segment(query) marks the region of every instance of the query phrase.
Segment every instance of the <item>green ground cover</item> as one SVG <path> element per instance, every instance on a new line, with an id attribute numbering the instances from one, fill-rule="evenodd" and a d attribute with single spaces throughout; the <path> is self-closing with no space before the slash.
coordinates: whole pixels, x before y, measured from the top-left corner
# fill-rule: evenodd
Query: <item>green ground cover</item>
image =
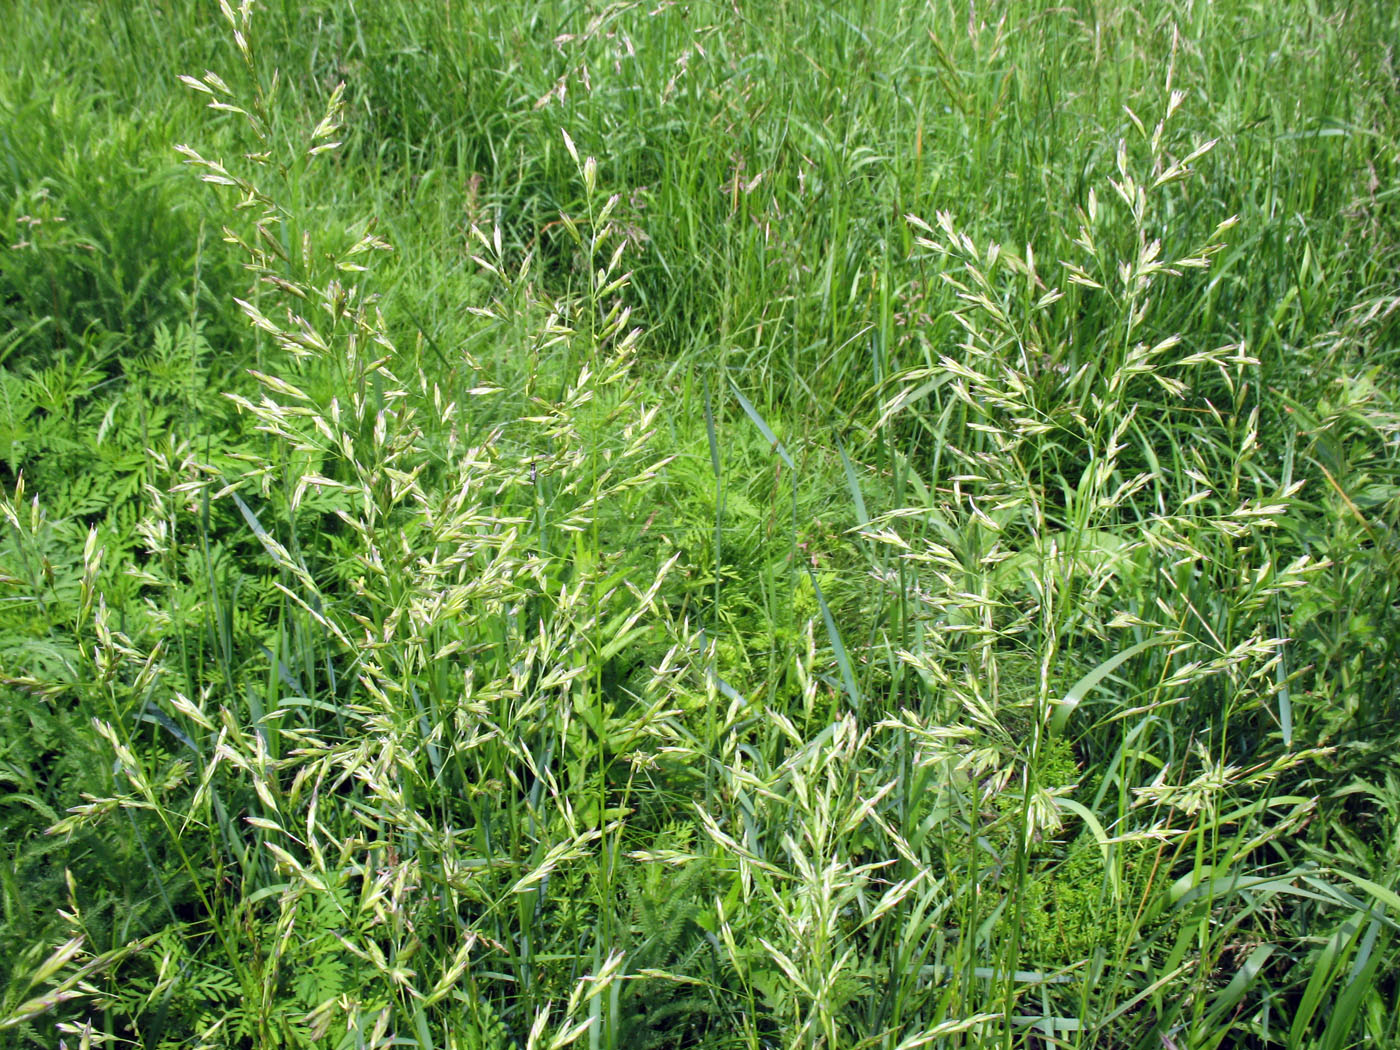
<path id="1" fill-rule="evenodd" d="M 6 3 L 0 83 L 0 1045 L 21 1047 L 820 1048 L 1388 1048 L 1400 1044 L 1400 282 L 1400 10 L 1387 3 L 1209 2 L 489 3 L 328 0 L 246 3 Z"/>

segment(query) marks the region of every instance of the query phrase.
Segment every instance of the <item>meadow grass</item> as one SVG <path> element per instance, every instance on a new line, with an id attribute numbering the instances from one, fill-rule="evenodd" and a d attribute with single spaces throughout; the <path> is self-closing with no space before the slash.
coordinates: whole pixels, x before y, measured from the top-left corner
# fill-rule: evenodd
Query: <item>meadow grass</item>
<path id="1" fill-rule="evenodd" d="M 1383 1048 L 1395 1045 L 1400 905 L 1400 416 L 1396 402 L 1400 14 L 1379 3 L 791 3 L 76 3 L 10 9 L 0 80 L 0 516 L 0 827 L 0 1046 L 550 1048 Z"/>

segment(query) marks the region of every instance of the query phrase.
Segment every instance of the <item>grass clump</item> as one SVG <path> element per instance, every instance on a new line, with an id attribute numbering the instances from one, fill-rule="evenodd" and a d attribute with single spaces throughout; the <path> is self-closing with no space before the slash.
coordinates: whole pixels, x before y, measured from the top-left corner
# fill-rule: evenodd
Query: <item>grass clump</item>
<path id="1" fill-rule="evenodd" d="M 1303 5 L 898 5 L 872 0 L 845 11 L 707 4 L 503 5 L 38 5 L 13 19 L 18 46 L 0 66 L 0 219 L 12 229 L 0 259 L 1 704 L 0 1042 L 17 1046 L 559 1048 L 568 1047 L 1387 1047 L 1395 1042 L 1397 875 L 1395 302 L 1393 15 L 1376 4 L 1323 13 Z"/>

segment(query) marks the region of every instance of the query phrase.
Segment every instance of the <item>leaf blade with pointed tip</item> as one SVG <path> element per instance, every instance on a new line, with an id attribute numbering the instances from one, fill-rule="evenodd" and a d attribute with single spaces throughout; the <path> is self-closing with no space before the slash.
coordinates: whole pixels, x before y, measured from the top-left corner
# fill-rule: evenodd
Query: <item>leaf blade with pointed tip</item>
<path id="1" fill-rule="evenodd" d="M 1051 733 L 1061 735 L 1070 716 L 1087 694 L 1121 665 L 1134 656 L 1152 646 L 1160 643 L 1160 639 L 1150 638 L 1136 644 L 1102 662 L 1080 679 L 1065 695 L 1061 700 L 1055 702 L 1050 722 Z"/>
<path id="2" fill-rule="evenodd" d="M 770 444 L 772 451 L 776 452 L 787 466 L 791 469 L 795 469 L 795 464 L 788 452 L 755 407 L 745 396 L 730 376 L 729 382 L 742 408 L 764 437 Z"/>

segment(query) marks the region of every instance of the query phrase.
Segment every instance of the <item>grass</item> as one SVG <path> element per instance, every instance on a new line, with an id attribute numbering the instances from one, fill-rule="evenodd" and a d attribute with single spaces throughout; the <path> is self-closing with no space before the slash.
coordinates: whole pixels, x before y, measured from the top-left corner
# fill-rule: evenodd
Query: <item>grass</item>
<path id="1" fill-rule="evenodd" d="M 0 79 L 0 516 L 0 827 L 0 1044 L 18 1046 L 560 1048 L 1383 1048 L 1396 1044 L 1400 709 L 1400 416 L 1396 403 L 1396 15 L 1381 3 L 770 5 L 325 3 L 27 5 L 10 13 Z"/>

